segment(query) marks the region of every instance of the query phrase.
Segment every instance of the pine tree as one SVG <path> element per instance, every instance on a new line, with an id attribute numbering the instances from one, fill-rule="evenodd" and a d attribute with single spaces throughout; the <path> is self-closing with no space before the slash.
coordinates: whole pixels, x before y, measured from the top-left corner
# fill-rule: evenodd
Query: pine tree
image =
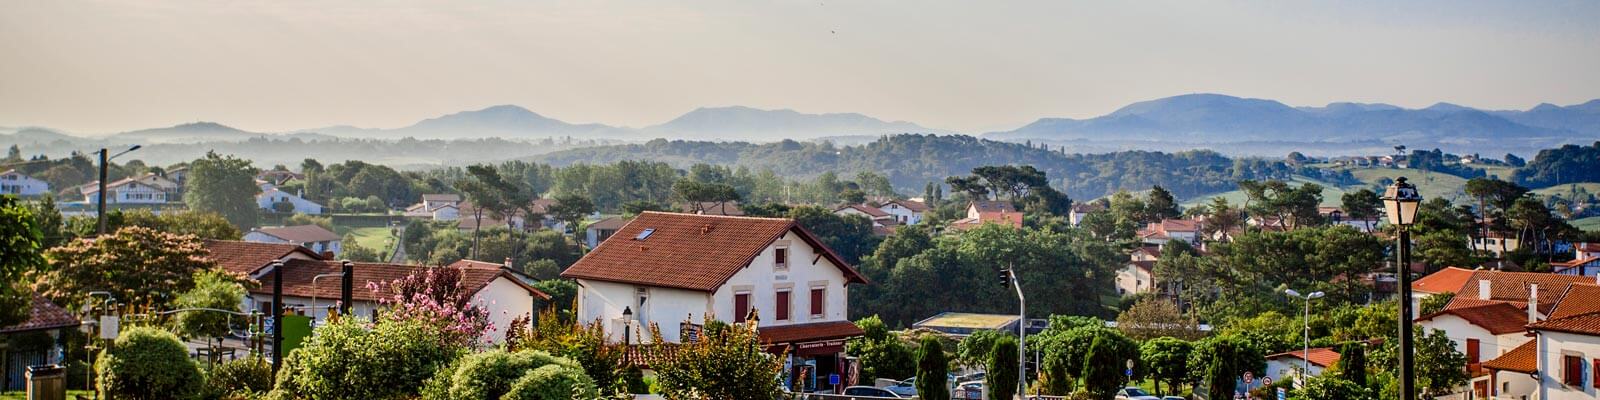
<path id="1" fill-rule="evenodd" d="M 927 336 L 922 339 L 917 358 L 918 366 L 915 385 L 920 398 L 926 400 L 950 400 L 950 393 L 948 382 L 948 363 L 940 342 L 936 337 Z"/>
<path id="2" fill-rule="evenodd" d="M 1019 357 L 1018 343 L 1014 337 L 1007 335 L 996 340 L 990 354 L 985 385 L 991 400 L 1009 400 L 1013 398 L 1017 390 Z"/>

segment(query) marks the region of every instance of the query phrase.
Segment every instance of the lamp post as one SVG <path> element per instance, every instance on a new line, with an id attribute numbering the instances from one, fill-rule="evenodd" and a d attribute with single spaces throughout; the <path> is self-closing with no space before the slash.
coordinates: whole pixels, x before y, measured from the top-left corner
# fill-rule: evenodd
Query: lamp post
<path id="1" fill-rule="evenodd" d="M 105 214 L 106 210 L 106 196 L 108 173 L 108 162 L 118 156 L 140 149 L 143 145 L 134 145 L 127 149 L 114 155 L 108 155 L 108 149 L 103 148 L 99 150 L 99 174 L 97 198 L 97 233 L 102 235 L 106 233 L 107 229 L 107 222 Z"/>
<path id="2" fill-rule="evenodd" d="M 315 320 L 315 313 L 317 310 L 317 302 L 318 298 L 316 290 L 317 286 L 317 281 L 322 278 L 340 276 L 341 277 L 345 276 L 343 272 L 336 273 L 324 273 L 313 276 L 312 281 L 312 286 L 311 307 L 310 316 Z M 325 313 L 325 321 L 328 314 Z"/>
<path id="3" fill-rule="evenodd" d="M 624 319 L 624 344 L 631 344 L 631 330 L 632 318 L 634 314 L 630 307 L 624 307 L 626 308 L 621 312 Z"/>
<path id="4" fill-rule="evenodd" d="M 271 319 L 273 323 L 272 332 L 272 369 L 275 376 L 280 369 L 283 355 L 282 348 L 283 324 L 282 284 L 283 278 L 284 260 L 277 260 L 271 263 L 273 282 L 271 312 Z"/>
<path id="5" fill-rule="evenodd" d="M 1311 300 L 1323 297 L 1326 293 L 1319 291 L 1303 295 L 1292 289 L 1285 289 L 1285 293 L 1290 296 L 1299 299 L 1303 299 L 1305 304 L 1304 323 L 1304 339 L 1303 356 L 1304 366 L 1301 375 L 1298 380 L 1300 384 L 1304 385 L 1305 375 L 1309 373 L 1309 334 L 1310 330 L 1309 323 L 1309 309 Z"/>
<path id="6" fill-rule="evenodd" d="M 1016 393 L 1026 393 L 1026 346 L 1025 337 L 1029 322 L 1026 317 L 1026 306 L 1024 294 L 1020 286 L 1020 280 L 1016 277 L 1013 267 L 1009 265 L 1000 272 L 1001 283 L 1015 288 L 1019 301 L 1018 340 L 1019 364 L 1018 387 Z"/>
<path id="7" fill-rule="evenodd" d="M 1413 370 L 1412 304 L 1411 285 L 1409 227 L 1415 223 L 1421 198 L 1415 186 L 1408 183 L 1406 177 L 1398 177 L 1394 184 L 1386 189 L 1383 200 L 1389 223 L 1395 225 L 1397 233 L 1397 281 L 1400 312 L 1399 351 L 1398 358 L 1400 363 L 1399 380 L 1401 398 L 1405 400 L 1415 399 L 1415 390 Z"/>

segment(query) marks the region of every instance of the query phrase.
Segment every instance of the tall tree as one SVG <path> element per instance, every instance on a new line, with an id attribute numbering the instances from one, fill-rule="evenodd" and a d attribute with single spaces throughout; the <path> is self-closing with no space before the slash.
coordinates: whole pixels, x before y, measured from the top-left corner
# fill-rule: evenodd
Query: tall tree
<path id="1" fill-rule="evenodd" d="M 32 293 L 25 284 L 28 280 L 23 277 L 45 265 L 45 260 L 41 255 L 44 239 L 36 219 L 31 210 L 12 195 L 0 195 L 0 238 L 5 238 L 0 243 L 0 327 L 12 326 L 27 320 L 31 309 Z"/>
<path id="2" fill-rule="evenodd" d="M 1018 368 L 1020 355 L 1016 338 L 1008 335 L 997 339 L 992 347 L 987 365 L 987 373 L 985 381 L 985 388 L 988 392 L 991 400 L 1011 400 L 1017 392 L 1017 388 L 1020 377 Z"/>
<path id="3" fill-rule="evenodd" d="M 174 296 L 192 287 L 195 273 L 216 268 L 211 256 L 194 236 L 173 234 L 131 225 L 93 240 L 80 240 L 49 250 L 46 255 L 51 264 L 36 282 L 35 290 L 71 309 L 81 306 L 90 291 L 108 291 L 122 304 L 164 307 L 174 300 Z"/>
<path id="4" fill-rule="evenodd" d="M 1122 387 L 1125 379 L 1120 368 L 1125 360 L 1121 359 L 1113 347 L 1110 336 L 1102 335 L 1094 338 L 1084 355 L 1084 368 L 1081 376 L 1084 381 L 1086 390 L 1097 398 L 1104 399 L 1113 397 L 1118 390 Z"/>
<path id="5" fill-rule="evenodd" d="M 1341 209 L 1346 217 L 1366 221 L 1366 231 L 1370 232 L 1373 228 L 1370 221 L 1374 220 L 1379 216 L 1382 205 L 1382 199 L 1371 189 L 1363 188 L 1358 190 L 1345 193 L 1341 197 L 1342 204 Z"/>
<path id="6" fill-rule="evenodd" d="M 256 170 L 248 160 L 236 158 L 231 155 L 221 156 L 213 152 L 207 152 L 206 156 L 191 163 L 183 199 L 191 211 L 219 213 L 237 228 L 246 229 L 256 226 L 259 212 L 255 197 L 261 191 L 254 181 Z"/>
<path id="7" fill-rule="evenodd" d="M 924 337 L 921 341 L 917 356 L 917 380 L 915 385 L 920 398 L 926 400 L 949 400 L 950 394 L 948 383 L 948 363 L 940 340 L 932 335 Z"/>
<path id="8" fill-rule="evenodd" d="M 587 197 L 575 194 L 562 194 L 554 197 L 555 203 L 547 208 L 546 213 L 555 219 L 565 223 L 568 228 L 572 230 L 574 235 L 579 235 L 578 224 L 588 215 L 595 212 L 595 206 Z"/>
<path id="9" fill-rule="evenodd" d="M 1148 214 L 1147 220 L 1158 221 L 1164 219 L 1178 218 L 1181 214 L 1178 205 L 1171 192 L 1156 184 L 1147 195 L 1145 203 L 1145 209 Z"/>
<path id="10" fill-rule="evenodd" d="M 1230 398 L 1235 391 L 1237 381 L 1244 372 L 1251 372 L 1259 376 L 1265 369 L 1264 353 L 1252 343 L 1238 336 L 1223 335 L 1210 337 L 1197 343 L 1188 362 L 1189 369 L 1203 376 L 1202 382 L 1207 385 L 1208 393 L 1212 398 Z"/>
<path id="11" fill-rule="evenodd" d="M 1141 363 L 1146 370 L 1146 375 L 1156 383 L 1156 393 L 1174 393 L 1179 391 L 1182 384 L 1186 382 L 1191 382 L 1191 371 L 1186 364 L 1194 347 L 1191 342 L 1171 337 L 1161 337 L 1145 341 L 1140 347 Z M 1164 381 L 1167 385 L 1167 391 L 1163 391 L 1161 385 Z"/>

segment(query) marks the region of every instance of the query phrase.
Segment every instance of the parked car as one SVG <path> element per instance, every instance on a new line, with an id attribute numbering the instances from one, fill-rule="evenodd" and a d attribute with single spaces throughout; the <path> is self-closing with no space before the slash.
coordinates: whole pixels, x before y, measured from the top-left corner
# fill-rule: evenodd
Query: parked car
<path id="1" fill-rule="evenodd" d="M 959 384 L 955 390 L 952 398 L 957 399 L 965 399 L 978 400 L 982 399 L 984 387 L 984 381 L 967 381 Z"/>
<path id="2" fill-rule="evenodd" d="M 917 378 L 913 377 L 899 382 L 894 385 L 883 388 L 903 397 L 916 397 L 917 391 L 915 384 Z"/>
<path id="3" fill-rule="evenodd" d="M 1166 396 L 1161 398 L 1161 400 L 1189 400 L 1185 398 L 1180 396 Z"/>
<path id="4" fill-rule="evenodd" d="M 1159 397 L 1153 396 L 1139 388 L 1135 387 L 1125 387 L 1117 392 L 1115 399 L 1120 400 L 1161 400 Z"/>
<path id="5" fill-rule="evenodd" d="M 842 394 L 846 396 L 863 396 L 871 398 L 901 398 L 903 397 L 889 390 L 882 388 L 867 386 L 853 386 L 845 388 Z"/>

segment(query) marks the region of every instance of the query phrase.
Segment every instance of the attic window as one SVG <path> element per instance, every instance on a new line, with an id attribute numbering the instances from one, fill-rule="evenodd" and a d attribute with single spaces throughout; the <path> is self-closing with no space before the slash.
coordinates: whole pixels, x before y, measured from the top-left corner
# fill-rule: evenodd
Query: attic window
<path id="1" fill-rule="evenodd" d="M 633 240 L 644 240 L 653 234 L 655 230 L 654 228 L 647 228 L 638 234 Z"/>

